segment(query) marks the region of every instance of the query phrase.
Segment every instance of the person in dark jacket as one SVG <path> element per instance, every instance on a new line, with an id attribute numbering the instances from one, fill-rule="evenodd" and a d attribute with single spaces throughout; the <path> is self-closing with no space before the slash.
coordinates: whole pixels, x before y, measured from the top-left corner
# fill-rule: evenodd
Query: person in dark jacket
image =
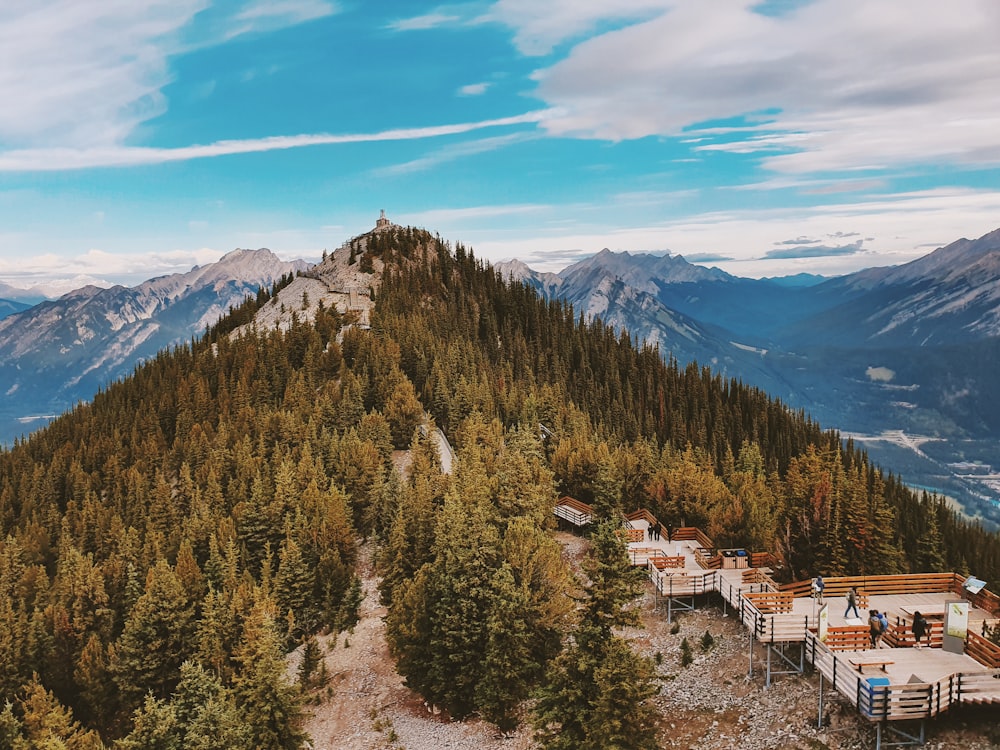
<path id="1" fill-rule="evenodd" d="M 915 646 L 919 646 L 921 641 L 926 637 L 926 645 L 930 647 L 930 629 L 929 624 L 920 611 L 915 611 L 911 628 L 913 634 L 915 638 Z"/>
<path id="2" fill-rule="evenodd" d="M 853 608 L 855 618 L 860 618 L 860 614 L 857 607 L 858 597 L 856 587 L 851 587 L 847 595 L 847 606 L 844 617 L 847 618 L 849 613 Z"/>

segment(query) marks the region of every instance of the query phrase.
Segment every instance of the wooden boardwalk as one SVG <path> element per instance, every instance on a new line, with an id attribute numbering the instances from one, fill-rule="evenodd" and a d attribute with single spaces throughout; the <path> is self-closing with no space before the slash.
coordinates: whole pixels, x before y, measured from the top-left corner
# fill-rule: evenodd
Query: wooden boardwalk
<path id="1" fill-rule="evenodd" d="M 870 588 L 857 608 L 861 617 L 846 616 L 847 600 L 842 593 L 826 597 L 828 633 L 825 644 L 816 637 L 821 604 L 806 594 L 808 583 L 779 587 L 770 577 L 768 569 L 733 567 L 749 563 L 754 556 L 720 556 L 704 536 L 681 528 L 673 539 L 649 537 L 649 513 L 628 520 L 624 532 L 633 564 L 645 567 L 657 596 L 667 603 L 668 618 L 676 609 L 693 608 L 696 595 L 718 593 L 751 634 L 751 672 L 753 640 L 767 647 L 767 686 L 773 674 L 788 674 L 772 671 L 772 652 L 795 673 L 803 670 L 807 661 L 821 674 L 820 713 L 824 680 L 871 722 L 903 722 L 931 718 L 960 703 L 1000 704 L 1000 650 L 992 652 L 996 663 L 989 666 L 967 654 L 950 653 L 942 649 L 944 603 L 962 597 L 948 576 L 879 576 L 866 579 Z M 996 624 L 995 613 L 970 605 L 968 624 L 970 648 L 995 648 L 977 636 L 985 622 Z M 891 625 L 879 649 L 870 649 L 867 621 L 869 608 L 885 612 Z M 930 620 L 932 647 L 914 648 L 910 627 L 915 610 L 919 610 Z M 856 582 L 852 579 L 828 579 L 828 591 L 843 592 Z M 788 646 L 798 647 L 798 666 L 785 654 Z M 878 729 L 878 747 L 882 744 L 882 725 Z"/>
<path id="2" fill-rule="evenodd" d="M 750 633 L 749 660 L 752 675 L 754 642 L 766 646 L 766 687 L 774 675 L 803 672 L 807 662 L 820 674 L 819 714 L 822 721 L 824 686 L 831 687 L 877 727 L 876 747 L 881 748 L 883 728 L 904 740 L 896 745 L 923 744 L 923 721 L 962 703 L 1000 705 L 1000 648 L 979 636 L 985 622 L 995 626 L 1000 610 L 1000 598 L 985 591 L 970 596 L 962 587 L 966 579 L 955 574 L 840 577 L 826 579 L 827 631 L 825 642 L 817 637 L 821 605 L 811 597 L 808 580 L 779 586 L 770 576 L 769 555 L 719 549 L 697 528 L 666 529 L 645 509 L 628 515 L 622 529 L 632 564 L 646 569 L 659 604 L 662 599 L 668 618 L 677 610 L 693 609 L 698 596 L 717 593 Z M 965 654 L 942 650 L 945 603 L 958 598 L 970 602 Z M 592 522 L 592 507 L 568 497 L 561 497 L 554 512 L 563 520 L 578 527 Z M 886 613 L 890 623 L 880 648 L 870 648 L 867 621 L 869 608 Z M 915 648 L 910 624 L 917 609 L 930 620 L 931 647 Z M 847 616 L 846 592 L 852 585 L 862 591 L 858 617 Z M 912 721 L 920 721 L 920 736 L 907 735 L 901 727 Z M 778 666 L 790 667 L 790 671 L 772 671 L 772 657 L 776 655 Z"/>

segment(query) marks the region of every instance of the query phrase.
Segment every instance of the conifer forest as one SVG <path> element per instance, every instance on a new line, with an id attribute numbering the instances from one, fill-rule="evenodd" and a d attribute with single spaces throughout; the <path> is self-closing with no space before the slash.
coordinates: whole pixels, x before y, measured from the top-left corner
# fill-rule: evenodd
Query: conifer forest
<path id="1" fill-rule="evenodd" d="M 410 688 L 455 719 L 477 714 L 503 729 L 529 721 L 542 748 L 652 747 L 651 669 L 617 632 L 635 616 L 627 606 L 643 588 L 613 527 L 622 513 L 646 507 L 665 525 L 699 527 L 721 546 L 773 552 L 782 560 L 781 579 L 951 570 L 995 581 L 1000 575 L 1000 538 L 870 462 L 863 450 L 764 393 L 648 346 L 500 276 L 465 247 L 413 228 L 394 228 L 353 241 L 351 261 L 372 274 L 375 304 L 368 327 L 332 308 L 294 318 L 287 328 L 257 330 L 252 321 L 293 279 L 261 291 L 195 340 L 158 356 L 0 456 L 0 748 L 264 748 L 303 748 L 302 711 L 309 692 L 321 683 L 314 635 L 350 628 L 361 596 L 356 566 L 361 541 L 374 547 L 390 650 Z M 584 581 L 571 573 L 551 532 L 555 500 L 563 494 L 592 504 L 602 521 L 592 529 Z M 443 430 L 457 454 L 451 473 L 444 473 L 430 430 Z M 296 674 L 286 668 L 286 654 L 297 647 L 303 654 Z"/>

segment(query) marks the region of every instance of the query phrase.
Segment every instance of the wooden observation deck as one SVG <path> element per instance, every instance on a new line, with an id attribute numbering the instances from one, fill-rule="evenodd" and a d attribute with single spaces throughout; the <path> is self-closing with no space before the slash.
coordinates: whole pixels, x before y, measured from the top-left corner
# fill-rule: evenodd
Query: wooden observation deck
<path id="1" fill-rule="evenodd" d="M 1000 647 L 979 635 L 985 623 L 994 626 L 1000 613 L 1000 597 L 983 589 L 972 594 L 964 588 L 966 578 L 955 573 L 840 577 L 825 579 L 826 622 L 823 641 L 818 635 L 821 604 L 811 597 L 811 581 L 778 585 L 771 576 L 771 555 L 740 550 L 720 550 L 697 528 L 666 529 L 645 509 L 626 516 L 622 526 L 632 564 L 646 568 L 658 607 L 664 604 L 669 622 L 674 610 L 693 609 L 698 596 L 717 593 L 750 632 L 749 673 L 753 675 L 754 640 L 766 647 L 766 688 L 777 675 L 804 672 L 807 661 L 820 675 L 819 722 L 823 721 L 824 689 L 831 687 L 876 726 L 876 747 L 924 744 L 924 721 L 963 703 L 1000 705 Z M 946 602 L 960 599 L 970 603 L 964 653 L 944 651 L 943 615 Z M 556 506 L 556 515 L 580 527 L 594 519 L 591 506 L 563 497 Z M 871 648 L 866 610 L 875 609 L 888 615 L 889 627 L 877 649 Z M 930 646 L 916 647 L 911 630 L 914 611 L 920 610 L 930 623 Z M 859 591 L 858 608 L 864 619 L 846 616 L 846 593 L 853 587 Z M 919 732 L 906 732 L 907 723 L 919 722 Z M 883 744 L 883 733 L 892 733 L 894 742 Z M 775 665 L 788 669 L 776 672 Z"/>

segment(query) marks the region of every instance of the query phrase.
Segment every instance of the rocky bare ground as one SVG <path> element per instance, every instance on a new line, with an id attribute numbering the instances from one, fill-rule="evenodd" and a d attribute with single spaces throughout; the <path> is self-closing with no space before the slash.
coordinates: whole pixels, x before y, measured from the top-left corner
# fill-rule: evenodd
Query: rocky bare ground
<path id="1" fill-rule="evenodd" d="M 787 675 L 775 677 L 770 688 L 764 688 L 763 649 L 756 645 L 753 674 L 749 676 L 749 643 L 746 631 L 712 602 L 699 602 L 699 609 L 674 617 L 680 626 L 675 634 L 663 610 L 655 610 L 651 588 L 638 605 L 644 627 L 627 632 L 638 650 L 657 661 L 661 690 L 654 700 L 662 716 L 658 737 L 660 747 L 705 750 L 857 750 L 875 748 L 875 728 L 853 709 L 827 692 L 825 727 L 817 727 L 818 676 Z M 323 640 L 330 683 L 315 693 L 307 726 L 314 750 L 534 750 L 530 732 L 525 726 L 508 736 L 501 735 L 494 726 L 479 720 L 456 722 L 428 711 L 422 700 L 404 686 L 387 651 L 383 619 L 386 609 L 379 604 L 370 550 L 363 549 L 361 569 L 365 596 L 354 631 Z M 960 710 L 927 723 L 927 748 L 977 750 L 1000 747 L 996 708 Z M 585 551 L 585 541 L 569 534 L 558 534 L 569 559 L 576 565 Z M 685 668 L 681 663 L 681 641 L 686 638 L 693 650 L 694 662 Z M 707 630 L 714 643 L 705 651 L 700 644 Z"/>

